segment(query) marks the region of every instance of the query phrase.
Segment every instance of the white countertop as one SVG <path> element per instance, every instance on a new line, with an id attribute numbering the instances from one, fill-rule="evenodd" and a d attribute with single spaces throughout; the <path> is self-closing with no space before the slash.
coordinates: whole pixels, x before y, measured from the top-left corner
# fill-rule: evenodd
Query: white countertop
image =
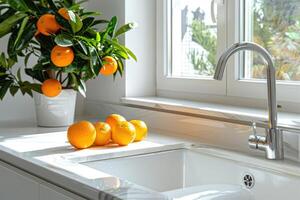
<path id="1" fill-rule="evenodd" d="M 181 146 L 200 143 L 196 138 L 187 136 L 181 136 L 162 134 L 156 131 L 151 131 L 147 140 L 139 143 L 134 143 L 126 147 L 113 148 L 103 147 L 97 147 L 84 150 L 75 150 L 67 141 L 66 132 L 66 128 L 47 128 L 35 127 L 35 125 L 30 123 L 0 123 L 0 160 L 8 163 L 47 181 L 57 185 L 65 189 L 90 199 L 109 199 L 113 197 L 124 199 L 137 199 L 140 197 L 151 199 L 168 199 L 161 194 L 105 173 L 88 167 L 80 163 L 99 158 L 128 155 L 134 150 L 143 153 L 144 150 L 151 147 L 164 148 L 164 146 L 173 146 L 177 148 Z M 268 161 L 263 158 L 256 157 L 228 151 L 220 150 L 213 148 L 201 147 L 199 151 L 209 154 L 230 159 L 235 159 L 240 162 L 253 163 L 258 167 L 266 167 L 270 170 L 293 175 L 300 176 L 300 170 L 299 163 L 295 163 L 287 160 L 278 162 Z"/>
<path id="2" fill-rule="evenodd" d="M 105 156 L 114 155 L 124 155 L 133 150 L 143 152 L 144 149 L 152 147 L 162 147 L 166 145 L 178 144 L 184 142 L 180 139 L 175 137 L 165 136 L 149 132 L 149 136 L 146 141 L 132 144 L 126 147 L 111 148 L 107 147 L 96 147 L 84 150 L 75 150 L 67 141 L 66 128 L 47 128 L 35 127 L 35 125 L 29 122 L 14 122 L 6 123 L 2 122 L 0 125 L 0 160 L 19 168 L 38 177 L 84 197 L 91 199 L 104 199 L 114 197 L 118 197 L 122 199 L 136 199 L 138 196 L 143 197 L 148 197 L 151 199 L 167 199 L 163 195 L 120 179 L 80 164 L 80 162 L 85 162 L 87 158 L 94 159 L 98 156 L 105 155 Z M 114 193 L 120 190 L 126 191 L 119 196 Z"/>

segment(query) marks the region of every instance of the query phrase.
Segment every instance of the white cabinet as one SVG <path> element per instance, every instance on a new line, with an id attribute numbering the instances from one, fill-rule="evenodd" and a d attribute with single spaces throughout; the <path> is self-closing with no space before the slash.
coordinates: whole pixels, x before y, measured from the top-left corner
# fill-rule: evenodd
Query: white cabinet
<path id="1" fill-rule="evenodd" d="M 5 163 L 0 161 L 0 200 L 85 200 L 85 199 L 63 189 L 42 180 L 25 172 Z"/>
<path id="2" fill-rule="evenodd" d="M 24 174 L 20 173 L 22 172 L 16 169 L 13 169 L 7 165 L 4 165 L 4 164 L 0 162 L 0 199 L 3 200 L 39 200 L 39 183 L 34 180 L 28 176 Z"/>
<path id="3" fill-rule="evenodd" d="M 40 200 L 84 200 L 84 199 L 74 194 L 64 190 L 60 188 L 53 185 L 46 183 L 42 183 L 44 184 L 40 184 Z"/>

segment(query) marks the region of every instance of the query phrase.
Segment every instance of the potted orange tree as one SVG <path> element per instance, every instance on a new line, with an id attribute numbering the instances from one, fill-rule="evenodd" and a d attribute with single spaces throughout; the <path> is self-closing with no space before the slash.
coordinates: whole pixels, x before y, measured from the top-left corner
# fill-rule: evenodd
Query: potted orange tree
<path id="1" fill-rule="evenodd" d="M 0 38 L 8 35 L 7 53 L 1 53 L 0 58 L 0 100 L 8 93 L 14 96 L 19 90 L 23 95 L 27 94 L 34 97 L 36 109 L 38 125 L 43 126 L 66 126 L 72 123 L 74 119 L 74 115 L 76 96 L 77 91 L 85 97 L 86 87 L 86 81 L 96 78 L 99 75 L 115 77 L 118 73 L 122 76 L 124 69 L 123 61 L 131 58 L 136 60 L 135 55 L 126 47 L 119 43 L 119 36 L 134 28 L 134 23 L 129 23 L 119 27 L 117 17 L 108 20 L 96 18 L 97 12 L 86 11 L 79 2 L 71 0 L 0 0 Z M 26 74 L 33 79 L 29 81 L 21 77 L 22 68 L 15 66 L 21 59 L 24 60 L 24 69 Z M 36 63 L 32 66 L 28 66 L 29 61 L 36 58 Z"/>

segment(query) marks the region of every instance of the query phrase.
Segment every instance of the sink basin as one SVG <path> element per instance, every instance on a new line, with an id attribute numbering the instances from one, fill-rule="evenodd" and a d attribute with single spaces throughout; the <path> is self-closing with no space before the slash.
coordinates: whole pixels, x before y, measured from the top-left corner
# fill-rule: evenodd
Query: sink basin
<path id="1" fill-rule="evenodd" d="M 300 186 L 300 178 L 296 176 L 292 176 L 263 168 L 252 163 L 251 159 L 247 162 L 247 156 L 240 158 L 233 156 L 236 159 L 231 159 L 230 154 L 225 156 L 220 152 L 215 155 L 209 153 L 203 148 L 181 148 L 173 150 L 166 150 L 159 152 L 151 153 L 147 153 L 140 155 L 133 155 L 109 159 L 103 159 L 86 162 L 80 163 L 89 167 L 129 181 L 138 185 L 146 187 L 155 191 L 163 193 L 173 199 L 182 199 L 186 200 L 190 199 L 213 200 L 241 199 L 245 200 L 252 199 L 266 199 L 266 194 L 268 199 L 278 200 L 285 199 L 297 199 L 300 195 L 299 184 Z M 262 161 L 266 163 L 271 161 Z M 223 156 L 215 156 L 219 154 Z"/>

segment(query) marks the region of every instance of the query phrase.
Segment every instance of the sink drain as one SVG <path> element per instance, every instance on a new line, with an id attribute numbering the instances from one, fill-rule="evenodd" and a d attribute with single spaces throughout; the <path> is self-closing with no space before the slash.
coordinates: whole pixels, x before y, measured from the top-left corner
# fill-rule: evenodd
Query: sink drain
<path id="1" fill-rule="evenodd" d="M 246 173 L 243 178 L 243 183 L 247 189 L 249 189 L 253 188 L 255 183 L 254 176 L 252 174 Z"/>

